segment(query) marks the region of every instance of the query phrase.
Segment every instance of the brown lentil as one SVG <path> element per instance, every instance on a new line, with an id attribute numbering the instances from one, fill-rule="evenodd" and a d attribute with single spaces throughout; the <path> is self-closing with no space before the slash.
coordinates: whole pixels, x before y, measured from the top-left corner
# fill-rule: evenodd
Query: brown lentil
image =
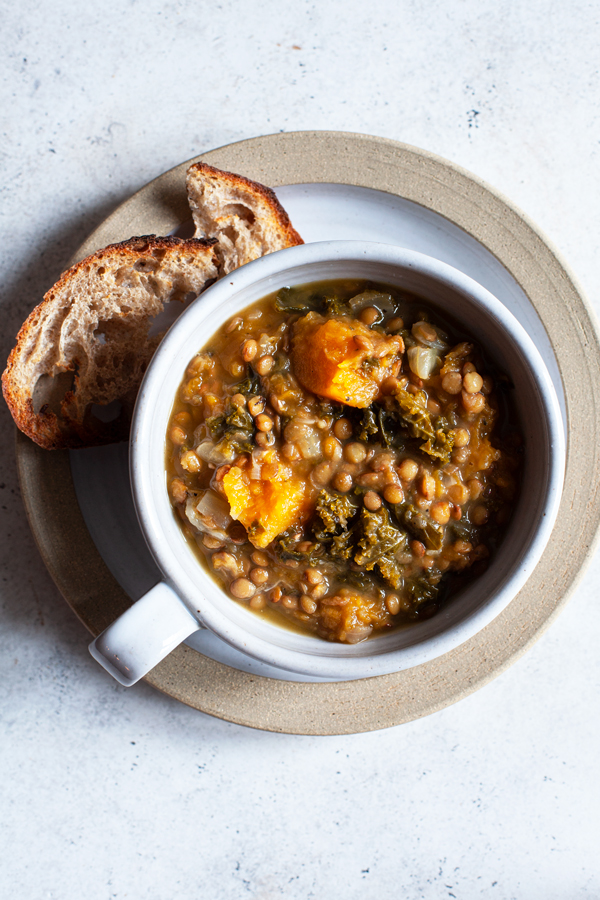
<path id="1" fill-rule="evenodd" d="M 274 360 L 272 356 L 268 355 L 260 358 L 255 365 L 255 369 L 259 375 L 264 376 L 268 375 L 274 367 Z"/>
<path id="2" fill-rule="evenodd" d="M 466 447 L 470 441 L 470 433 L 466 429 L 462 428 L 458 428 L 453 430 L 454 440 L 454 447 L 459 448 Z"/>
<path id="3" fill-rule="evenodd" d="M 316 612 L 318 604 L 313 600 L 306 596 L 302 596 L 300 603 L 303 610 L 310 615 Z"/>
<path id="4" fill-rule="evenodd" d="M 248 399 L 247 403 L 250 414 L 254 417 L 262 413 L 265 407 L 265 399 L 259 396 L 255 396 Z"/>
<path id="5" fill-rule="evenodd" d="M 483 490 L 483 485 L 478 479 L 472 479 L 467 482 L 467 487 L 469 491 L 470 497 L 473 501 L 480 497 Z"/>
<path id="6" fill-rule="evenodd" d="M 226 332 L 231 333 L 236 330 L 240 329 L 243 323 L 242 317 L 234 317 L 228 324 L 226 328 Z"/>
<path id="7" fill-rule="evenodd" d="M 190 361 L 174 407 L 169 428 L 182 443 L 169 442 L 169 489 L 186 535 L 230 594 L 264 615 L 282 616 L 322 637 L 354 643 L 391 624 L 408 624 L 415 616 L 415 601 L 402 583 L 391 592 L 381 572 L 330 555 L 327 537 L 316 539 L 315 501 L 319 494 L 331 503 L 349 502 L 351 529 L 362 515 L 376 534 L 378 518 L 398 528 L 404 502 L 437 528 L 443 544 L 434 551 L 412 535 L 394 554 L 406 583 L 425 577 L 435 589 L 444 572 L 466 571 L 477 561 L 483 565 L 489 551 L 477 531 L 476 521 L 493 520 L 493 529 L 510 517 L 511 501 L 519 488 L 518 436 L 502 422 L 505 438 L 499 455 L 493 421 L 506 413 L 496 399 L 492 377 L 480 374 L 472 359 L 483 360 L 472 343 L 443 347 L 448 326 L 442 322 L 439 329 L 419 315 L 416 323 L 409 304 L 407 316 L 391 316 L 373 306 L 356 313 L 356 346 L 370 360 L 384 359 L 377 342 L 386 339 L 398 357 L 382 372 L 378 397 L 369 410 L 358 407 L 336 420 L 337 406 L 303 387 L 293 352 L 299 315 L 276 311 L 268 299 L 229 321 L 203 352 Z M 222 539 L 199 531 L 186 516 L 186 503 L 211 491 L 220 505 L 231 497 L 226 476 L 235 467 L 254 493 L 257 481 L 273 485 L 273 509 L 279 509 L 278 486 L 303 479 L 305 492 L 301 516 L 281 536 L 265 547 L 254 548 L 241 521 L 230 522 Z M 381 435 L 387 431 L 385 415 L 394 417 L 403 391 L 408 391 L 426 418 L 454 439 L 451 462 L 432 459 L 423 441 L 402 424 L 402 448 L 381 446 Z M 240 431 L 252 432 L 221 452 L 219 436 L 209 435 L 217 449 L 213 457 L 195 450 L 210 438 L 204 422 L 212 415 L 225 420 L 235 408 L 246 409 L 255 421 L 255 433 L 240 415 Z M 418 377 L 409 367 L 402 336 L 385 337 L 406 326 L 425 345 L 434 343 L 441 362 L 428 378 Z M 259 394 L 245 397 L 238 382 L 254 374 L 260 375 Z M 469 540 L 455 541 L 447 524 L 462 517 Z M 349 574 L 359 571 L 375 586 L 356 588 Z M 426 610 L 436 612 L 436 601 L 426 603 Z M 371 430 L 372 422 L 382 426 L 378 434 Z M 269 581 L 282 583 L 266 591 Z M 437 416 L 452 424 L 438 425 Z"/>
<path id="8" fill-rule="evenodd" d="M 198 457 L 194 451 L 190 450 L 181 455 L 180 461 L 181 465 L 188 473 L 199 473 L 202 467 L 202 462 Z"/>
<path id="9" fill-rule="evenodd" d="M 398 474 L 403 482 L 412 482 L 417 476 L 419 467 L 417 463 L 410 459 L 404 459 L 400 464 L 397 469 Z"/>
<path id="10" fill-rule="evenodd" d="M 466 411 L 471 414 L 479 413 L 483 409 L 485 402 L 484 396 L 480 393 L 469 393 L 463 389 L 461 396 L 462 403 Z"/>
<path id="11" fill-rule="evenodd" d="M 368 326 L 369 326 L 379 321 L 382 317 L 380 311 L 374 307 L 365 307 L 361 312 L 359 316 L 361 322 Z"/>
<path id="12" fill-rule="evenodd" d="M 264 568 L 255 568 L 251 570 L 249 576 L 251 581 L 256 585 L 261 585 L 268 581 L 269 577 L 269 573 L 268 569 Z"/>
<path id="13" fill-rule="evenodd" d="M 380 495 L 373 491 L 369 491 L 364 494 L 363 501 L 364 505 L 367 509 L 371 511 L 375 511 L 381 508 L 382 504 L 382 500 Z"/>
<path id="14" fill-rule="evenodd" d="M 309 584 L 313 585 L 321 583 L 324 580 L 323 576 L 319 570 L 315 568 L 307 568 L 304 574 L 306 579 Z"/>
<path id="15" fill-rule="evenodd" d="M 447 524 L 450 518 L 451 510 L 450 504 L 446 501 L 438 501 L 432 504 L 430 511 L 431 518 L 437 523 L 443 525 Z"/>
<path id="16" fill-rule="evenodd" d="M 347 462 L 355 464 L 363 462 L 366 458 L 367 454 L 367 449 L 364 444 L 357 442 L 352 442 L 345 445 L 343 453 L 344 458 Z"/>
<path id="17" fill-rule="evenodd" d="M 443 376 L 441 384 L 443 390 L 452 395 L 460 393 L 462 389 L 462 378 L 459 372 L 448 372 Z"/>
<path id="18" fill-rule="evenodd" d="M 429 473 L 425 472 L 421 477 L 418 487 L 423 497 L 427 500 L 432 500 L 435 496 L 436 485 L 435 484 L 435 480 Z"/>
<path id="19" fill-rule="evenodd" d="M 472 510 L 470 514 L 471 521 L 476 525 L 480 526 L 486 523 L 489 517 L 489 513 L 485 506 L 481 505 L 476 505 Z"/>
<path id="20" fill-rule="evenodd" d="M 343 493 L 349 492 L 353 485 L 353 481 L 352 476 L 348 473 L 343 471 L 338 473 L 335 477 L 333 481 L 333 485 L 335 489 Z"/>
<path id="21" fill-rule="evenodd" d="M 176 426 L 171 429 L 169 436 L 173 444 L 180 446 L 186 442 L 187 438 L 187 433 L 180 426 Z"/>
<path id="22" fill-rule="evenodd" d="M 401 503 L 404 499 L 404 493 L 402 489 L 399 485 L 389 484 L 384 488 L 384 497 L 385 501 L 393 505 Z"/>
<path id="23" fill-rule="evenodd" d="M 257 416 L 255 420 L 255 424 L 258 430 L 262 432 L 268 432 L 272 430 L 274 426 L 274 422 L 272 418 L 266 414 L 262 413 Z"/>
<path id="24" fill-rule="evenodd" d="M 282 454 L 288 461 L 292 461 L 300 459 L 301 455 L 296 445 L 292 443 L 288 442 L 283 445 L 281 450 Z"/>
<path id="25" fill-rule="evenodd" d="M 464 376 L 463 381 L 464 390 L 469 393 L 472 394 L 478 393 L 481 389 L 483 385 L 483 378 L 476 372 L 469 372 Z"/>
<path id="26" fill-rule="evenodd" d="M 400 317 L 395 317 L 388 321 L 387 326 L 387 330 L 391 333 L 399 331 L 404 328 L 404 320 Z"/>
<path id="27" fill-rule="evenodd" d="M 275 437 L 272 431 L 266 432 L 259 432 L 255 435 L 255 440 L 258 446 L 262 448 L 266 448 L 273 445 L 275 442 Z"/>
<path id="28" fill-rule="evenodd" d="M 249 362 L 254 359 L 258 351 L 258 345 L 256 341 L 252 339 L 247 340 L 243 343 L 241 348 L 242 356 L 245 362 Z"/>
<path id="29" fill-rule="evenodd" d="M 340 460 L 342 456 L 342 445 L 334 436 L 330 435 L 323 441 L 323 453 L 326 458 L 333 460 Z"/>
<path id="30" fill-rule="evenodd" d="M 387 594 L 385 600 L 385 604 L 388 611 L 391 615 L 397 615 L 400 610 L 400 598 L 395 594 Z"/>
<path id="31" fill-rule="evenodd" d="M 340 418 L 333 424 L 333 430 L 336 437 L 340 440 L 348 439 L 353 433 L 352 425 L 349 419 L 345 418 Z"/>

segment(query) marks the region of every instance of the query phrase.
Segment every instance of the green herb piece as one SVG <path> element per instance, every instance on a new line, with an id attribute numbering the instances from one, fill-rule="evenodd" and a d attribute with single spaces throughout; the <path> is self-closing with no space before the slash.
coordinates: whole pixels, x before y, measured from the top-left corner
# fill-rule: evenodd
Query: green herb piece
<path id="1" fill-rule="evenodd" d="M 351 311 L 347 300 L 339 298 L 335 296 L 321 297 L 321 307 L 324 314 L 335 315 L 349 315 Z"/>
<path id="2" fill-rule="evenodd" d="M 360 524 L 361 536 L 358 542 L 357 551 L 354 557 L 354 561 L 368 570 L 372 569 L 380 558 L 391 555 L 407 543 L 407 535 L 405 530 L 399 528 L 391 522 L 388 510 L 384 506 L 380 510 L 370 511 L 365 508 L 361 510 Z"/>
<path id="3" fill-rule="evenodd" d="M 372 357 L 363 360 L 361 364 L 361 368 L 368 374 L 372 374 L 375 370 L 381 367 L 381 362 L 378 358 Z"/>
<path id="4" fill-rule="evenodd" d="M 412 536 L 423 543 L 427 549 L 434 550 L 439 550 L 442 546 L 444 531 L 443 527 L 434 522 L 429 516 L 409 503 L 402 503 L 394 506 L 394 511 L 396 518 L 401 525 L 403 525 Z"/>
<path id="5" fill-rule="evenodd" d="M 420 606 L 437 598 L 439 589 L 438 585 L 432 584 L 424 578 L 416 577 L 406 582 L 405 587 L 407 596 L 411 603 L 416 606 Z"/>
<path id="6" fill-rule="evenodd" d="M 233 389 L 233 393 L 239 393 L 245 396 L 257 395 L 262 393 L 262 389 L 260 376 L 255 371 L 251 365 L 248 365 L 248 376 L 237 384 Z"/>
<path id="7" fill-rule="evenodd" d="M 377 562 L 377 566 L 384 580 L 390 584 L 394 590 L 401 591 L 404 583 L 403 567 L 395 558 L 383 556 Z"/>
<path id="8" fill-rule="evenodd" d="M 360 410 L 361 416 L 360 420 L 356 424 L 354 429 L 357 440 L 368 442 L 371 436 L 379 435 L 379 426 L 372 406 Z"/>
<path id="9" fill-rule="evenodd" d="M 350 522 L 358 511 L 358 501 L 353 497 L 346 495 L 334 495 L 322 489 L 317 498 L 316 512 L 321 521 L 321 531 L 325 539 L 331 535 L 339 533 L 340 529 L 346 530 Z"/>
<path id="10" fill-rule="evenodd" d="M 277 538 L 276 547 L 277 556 L 282 560 L 287 560 L 292 559 L 309 565 L 313 565 L 322 557 L 323 549 L 321 544 L 317 543 L 313 543 L 309 551 L 300 551 L 298 548 L 298 530 L 293 527 L 284 532 Z"/>
<path id="11" fill-rule="evenodd" d="M 420 449 L 431 457 L 439 459 L 444 464 L 449 462 L 454 443 L 454 438 L 448 422 L 442 417 L 437 417 L 434 423 L 426 405 L 426 394 L 422 391 L 412 394 L 401 388 L 394 394 L 400 408 L 400 417 L 413 436 L 424 441 Z"/>

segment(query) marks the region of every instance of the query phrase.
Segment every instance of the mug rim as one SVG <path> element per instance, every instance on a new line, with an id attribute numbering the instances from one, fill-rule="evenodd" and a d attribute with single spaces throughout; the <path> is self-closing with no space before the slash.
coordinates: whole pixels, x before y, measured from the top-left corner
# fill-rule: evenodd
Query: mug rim
<path id="1" fill-rule="evenodd" d="M 198 621 L 236 648 L 263 662 L 304 675 L 337 678 L 369 677 L 409 668 L 440 656 L 465 642 L 500 614 L 525 583 L 542 554 L 552 530 L 560 501 L 566 456 L 562 416 L 552 381 L 540 353 L 514 315 L 492 294 L 464 273 L 434 258 L 393 245 L 356 241 L 328 241 L 297 246 L 262 257 L 228 274 L 202 293 L 179 317 L 162 340 L 146 372 L 135 406 L 130 439 L 130 470 L 133 498 L 141 530 L 152 554 L 166 579 Z M 186 559 L 179 553 L 178 545 L 164 539 L 170 524 L 158 516 L 156 492 L 158 481 L 145 456 L 150 442 L 161 444 L 163 461 L 167 422 L 161 433 L 151 425 L 165 378 L 187 338 L 221 308 L 256 286 L 283 278 L 310 266 L 339 265 L 345 262 L 370 264 L 414 271 L 443 286 L 463 293 L 468 302 L 478 305 L 523 355 L 528 372 L 537 387 L 548 439 L 547 484 L 540 510 L 540 517 L 515 571 L 514 564 L 487 600 L 461 620 L 433 635 L 396 649 L 377 650 L 378 636 L 358 645 L 334 645 L 308 634 L 305 640 L 328 647 L 332 655 L 297 650 L 281 647 L 232 620 L 240 616 L 223 614 L 214 603 L 215 590 L 232 606 L 257 619 L 256 614 L 240 606 L 215 582 L 186 544 L 168 498 L 164 463 L 162 467 L 162 487 L 183 547 L 200 575 L 202 602 L 187 573 Z M 216 331 L 221 322 L 212 326 L 193 352 L 183 360 L 180 381 L 189 360 Z M 242 300 L 224 316 L 225 320 L 255 300 Z M 293 280 L 295 284 L 327 279 L 325 274 Z M 426 622 L 407 626 L 417 640 Z M 261 291 L 256 300 L 281 287 L 281 283 Z M 434 618 L 441 625 L 445 618 L 444 607 Z M 272 625 L 275 634 L 286 630 L 284 626 Z M 174 390 L 168 399 L 170 410 L 176 394 Z"/>

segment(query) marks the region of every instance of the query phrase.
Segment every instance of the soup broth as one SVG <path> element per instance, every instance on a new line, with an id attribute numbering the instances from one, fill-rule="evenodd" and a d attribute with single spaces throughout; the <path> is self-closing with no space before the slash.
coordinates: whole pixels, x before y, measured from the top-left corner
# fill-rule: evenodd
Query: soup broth
<path id="1" fill-rule="evenodd" d="M 166 442 L 168 486 L 173 506 L 187 538 L 204 565 L 235 602 L 327 640 L 356 643 L 380 632 L 432 617 L 456 590 L 485 569 L 507 526 L 519 486 L 522 442 L 510 401 L 511 384 L 476 343 L 445 315 L 418 297 L 388 285 L 352 280 L 337 280 L 282 289 L 252 305 L 225 323 L 189 363 L 170 418 Z"/>

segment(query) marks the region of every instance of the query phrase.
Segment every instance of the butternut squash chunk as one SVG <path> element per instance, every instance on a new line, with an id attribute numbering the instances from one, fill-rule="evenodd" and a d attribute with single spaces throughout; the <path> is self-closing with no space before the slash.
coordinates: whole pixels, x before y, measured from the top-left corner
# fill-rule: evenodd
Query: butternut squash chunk
<path id="1" fill-rule="evenodd" d="M 296 522 L 304 506 L 305 484 L 297 478 L 292 477 L 287 480 L 263 479 L 251 480 L 243 470 L 234 465 L 226 474 L 223 479 L 225 494 L 230 505 L 231 516 L 241 522 L 247 528 L 249 540 L 257 549 L 264 549 L 280 534 Z"/>
<path id="2" fill-rule="evenodd" d="M 317 313 L 312 312 L 297 321 L 294 327 L 292 358 L 295 373 L 304 387 L 318 395 L 349 406 L 363 408 L 368 407 L 379 394 L 382 382 L 395 372 L 404 346 L 401 336 L 388 336 L 371 329 L 359 321 L 345 316 L 324 317 Z"/>

